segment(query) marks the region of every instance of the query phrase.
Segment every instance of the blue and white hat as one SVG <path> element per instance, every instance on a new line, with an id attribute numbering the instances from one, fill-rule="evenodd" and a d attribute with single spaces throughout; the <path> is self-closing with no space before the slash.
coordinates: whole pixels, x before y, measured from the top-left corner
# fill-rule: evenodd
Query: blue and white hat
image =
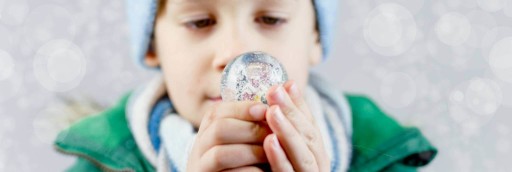
<path id="1" fill-rule="evenodd" d="M 158 0 L 126 0 L 128 23 L 130 31 L 131 41 L 131 55 L 138 64 L 144 67 L 144 59 L 149 47 L 152 36 L 158 5 Z M 335 24 L 337 16 L 338 0 L 313 0 L 315 8 L 320 34 L 320 39 L 322 46 L 324 60 L 328 56 L 332 39 L 334 34 Z"/>

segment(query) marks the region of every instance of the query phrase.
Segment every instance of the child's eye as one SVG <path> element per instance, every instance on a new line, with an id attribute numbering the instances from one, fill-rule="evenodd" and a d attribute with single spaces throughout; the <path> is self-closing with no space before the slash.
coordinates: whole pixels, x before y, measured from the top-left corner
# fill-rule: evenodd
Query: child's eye
<path id="1" fill-rule="evenodd" d="M 204 18 L 206 19 L 201 19 L 187 22 L 185 23 L 186 27 L 187 27 L 191 29 L 202 29 L 213 25 L 216 24 L 216 21 L 210 18 Z"/>
<path id="2" fill-rule="evenodd" d="M 256 22 L 266 25 L 272 26 L 276 26 L 281 24 L 285 22 L 285 20 L 281 18 L 267 16 L 264 16 L 256 18 Z"/>

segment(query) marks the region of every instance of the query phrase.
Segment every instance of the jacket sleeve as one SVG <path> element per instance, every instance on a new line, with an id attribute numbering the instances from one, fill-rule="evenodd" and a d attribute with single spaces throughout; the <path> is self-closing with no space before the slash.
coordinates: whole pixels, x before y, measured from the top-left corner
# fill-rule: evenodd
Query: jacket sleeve
<path id="1" fill-rule="evenodd" d="M 353 154 L 350 167 L 350 171 L 358 172 L 359 171 L 416 171 L 418 167 L 424 166 L 433 160 L 437 153 L 437 149 L 431 145 L 427 139 L 422 135 L 418 128 L 410 127 L 403 127 L 396 121 L 379 109 L 375 103 L 365 96 L 355 95 L 347 95 L 347 97 L 352 109 L 353 125 L 353 135 L 352 139 L 353 149 Z"/>
<path id="2" fill-rule="evenodd" d="M 71 167 L 66 170 L 68 172 L 101 172 L 101 170 L 95 165 L 89 161 L 83 158 L 77 158 L 76 162 Z"/>

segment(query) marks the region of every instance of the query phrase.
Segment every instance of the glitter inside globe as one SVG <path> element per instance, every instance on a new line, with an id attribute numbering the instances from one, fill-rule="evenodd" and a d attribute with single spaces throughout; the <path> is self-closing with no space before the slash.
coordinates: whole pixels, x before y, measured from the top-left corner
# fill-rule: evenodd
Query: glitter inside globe
<path id="1" fill-rule="evenodd" d="M 223 101 L 260 101 L 266 104 L 266 93 L 268 89 L 274 85 L 283 84 L 287 79 L 287 74 L 283 66 L 273 57 L 263 52 L 248 52 L 237 57 L 227 65 L 223 72 L 221 83 L 221 95 Z"/>

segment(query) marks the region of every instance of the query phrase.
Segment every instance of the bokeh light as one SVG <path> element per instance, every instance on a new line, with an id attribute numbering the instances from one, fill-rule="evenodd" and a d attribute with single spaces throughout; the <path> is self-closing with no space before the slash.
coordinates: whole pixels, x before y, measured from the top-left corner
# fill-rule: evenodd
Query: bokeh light
<path id="1" fill-rule="evenodd" d="M 366 41 L 373 51 L 384 56 L 394 56 L 399 55 L 409 49 L 416 37 L 416 24 L 413 16 L 407 9 L 400 5 L 393 3 L 386 3 L 378 6 L 369 13 L 364 25 L 364 36 Z"/>
<path id="2" fill-rule="evenodd" d="M 2 23 L 8 25 L 19 25 L 23 23 L 29 11 L 29 5 L 27 1 L 28 0 L 7 0 L 2 3 L 1 1 L 0 4 L 0 23 Z"/>
<path id="3" fill-rule="evenodd" d="M 506 37 L 494 44 L 492 48 L 491 49 L 489 56 L 489 63 L 492 70 L 497 77 L 507 82 L 512 83 L 512 37 Z"/>
<path id="4" fill-rule="evenodd" d="M 34 74 L 37 78 L 40 84 L 50 91 L 61 92 L 67 91 L 77 86 L 81 81 L 86 71 L 86 60 L 80 48 L 73 44 L 73 43 L 66 40 L 52 40 L 43 46 L 38 50 L 33 64 L 34 70 Z"/>
<path id="5" fill-rule="evenodd" d="M 420 12 L 424 6 L 425 0 L 376 0 L 377 4 L 389 3 L 393 3 L 398 4 L 404 7 L 410 11 L 412 15 L 416 14 Z"/>
<path id="6" fill-rule="evenodd" d="M 455 46 L 460 45 L 468 39 L 471 32 L 471 26 L 469 20 L 464 16 L 460 14 L 456 13 L 447 13 L 442 16 L 436 24 L 435 30 L 438 37 L 442 42 L 448 45 Z"/>
<path id="7" fill-rule="evenodd" d="M 29 13 L 25 22 L 23 25 L 23 31 L 22 40 L 23 46 L 20 46 L 21 52 L 25 55 L 30 55 L 34 53 L 41 46 L 47 42 L 54 39 L 72 39 L 75 35 L 77 30 L 74 15 L 68 10 L 62 7 L 54 5 L 43 5 L 38 7 L 37 7 Z"/>
<path id="8" fill-rule="evenodd" d="M 481 115 L 493 115 L 497 110 L 501 104 L 502 98 L 502 94 L 501 89 L 496 82 L 492 81 L 494 80 L 477 78 L 470 81 L 465 93 L 465 100 L 466 106 L 474 112 Z"/>
<path id="9" fill-rule="evenodd" d="M 502 40 L 503 38 L 512 37 L 512 28 L 510 27 L 495 27 L 487 32 L 483 37 L 481 43 L 481 55 L 487 60 L 489 60 L 491 51 L 498 41 Z"/>
<path id="10" fill-rule="evenodd" d="M 505 4 L 505 1 L 508 1 L 506 0 L 477 0 L 479 7 L 486 11 L 491 12 L 495 12 L 501 10 Z"/>
<path id="11" fill-rule="evenodd" d="M 494 80 L 486 78 L 473 78 L 454 87 L 449 95 L 450 104 L 449 115 L 457 126 L 459 131 L 462 136 L 473 136 L 477 135 L 481 127 L 487 124 L 494 116 L 501 105 L 503 99 L 503 95 L 500 86 Z"/>

